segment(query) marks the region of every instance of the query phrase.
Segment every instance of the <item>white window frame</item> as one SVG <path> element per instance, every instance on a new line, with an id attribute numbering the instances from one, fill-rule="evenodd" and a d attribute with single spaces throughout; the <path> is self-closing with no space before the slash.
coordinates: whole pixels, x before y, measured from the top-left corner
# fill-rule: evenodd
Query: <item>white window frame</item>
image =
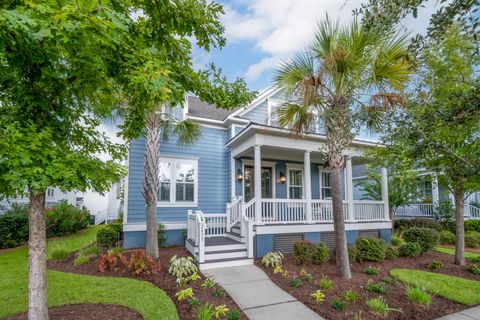
<path id="1" fill-rule="evenodd" d="M 50 187 L 48 187 L 47 190 L 47 197 L 52 197 L 53 199 L 54 195 L 54 188 Z"/>
<path id="2" fill-rule="evenodd" d="M 198 178 L 199 174 L 198 167 L 198 159 L 187 158 L 177 157 L 161 157 L 160 161 L 170 163 L 170 173 L 171 177 L 170 184 L 170 201 L 157 201 L 157 207 L 198 207 Z M 176 201 L 176 176 L 177 178 L 176 165 L 177 163 L 185 164 L 189 164 L 193 165 L 194 169 L 194 201 Z"/>
<path id="3" fill-rule="evenodd" d="M 287 164 L 287 191 L 287 199 L 290 199 L 290 185 L 291 187 L 290 180 L 290 171 L 294 170 L 297 171 L 301 171 L 302 175 L 302 198 L 300 199 L 305 199 L 305 179 L 304 166 L 300 164 Z M 299 199 L 292 199 L 293 200 L 301 200 Z"/>
<path id="4" fill-rule="evenodd" d="M 272 199 L 276 199 L 276 174 L 275 170 L 276 166 L 276 162 L 268 161 L 263 161 L 262 159 L 261 163 L 261 167 L 264 168 L 270 168 L 271 170 L 271 183 L 272 191 L 271 189 Z M 242 174 L 245 175 L 245 166 L 253 166 L 254 168 L 254 160 L 248 159 L 242 159 Z M 245 179 L 242 179 L 242 196 L 244 196 L 245 186 Z"/>
<path id="5" fill-rule="evenodd" d="M 321 167 L 319 167 L 319 198 L 322 200 L 330 200 L 333 198 L 331 197 L 327 198 L 323 198 L 322 196 L 323 194 L 322 189 L 327 187 L 324 186 L 323 176 L 323 173 L 327 173 L 330 174 L 330 181 L 331 179 L 331 171 L 332 170 Z M 331 180 L 330 182 L 330 192 L 331 190 Z"/>

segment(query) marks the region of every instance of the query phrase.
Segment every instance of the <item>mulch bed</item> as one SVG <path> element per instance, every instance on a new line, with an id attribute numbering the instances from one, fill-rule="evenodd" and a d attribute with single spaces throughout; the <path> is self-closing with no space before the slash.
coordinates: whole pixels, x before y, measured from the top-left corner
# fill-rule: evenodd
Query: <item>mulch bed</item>
<path id="1" fill-rule="evenodd" d="M 49 260 L 47 263 L 47 268 L 70 273 L 74 273 L 98 276 L 129 277 L 135 279 L 148 281 L 165 291 L 175 304 L 180 319 L 185 320 L 192 319 L 197 319 L 195 313 L 192 309 L 187 301 L 178 301 L 175 295 L 179 290 L 191 287 L 194 293 L 194 296 L 200 300 L 201 304 L 210 303 L 216 306 L 221 305 L 225 305 L 230 309 L 240 309 L 224 289 L 218 286 L 225 294 L 223 297 L 213 297 L 212 294 L 215 289 L 203 289 L 201 285 L 205 277 L 200 271 L 199 274 L 203 279 L 190 283 L 186 286 L 182 288 L 177 288 L 176 278 L 168 273 L 168 269 L 170 258 L 174 255 L 181 257 L 190 255 L 184 247 L 169 247 L 159 249 L 159 259 L 161 263 L 161 271 L 156 274 L 133 275 L 119 262 L 115 271 L 107 271 L 103 273 L 98 270 L 97 259 L 93 259 L 87 264 L 80 266 L 75 266 L 73 262 L 77 254 L 72 254 L 68 259 L 61 261 Z M 128 255 L 136 250 L 127 250 L 122 253 Z M 240 319 L 247 319 L 243 312 Z"/>
<path id="2" fill-rule="evenodd" d="M 299 288 L 290 287 L 289 279 L 278 273 L 274 275 L 273 268 L 265 268 L 258 259 L 254 264 L 263 269 L 276 284 L 323 317 L 328 320 L 337 319 L 353 319 L 355 315 L 361 314 L 361 319 L 384 319 L 385 317 L 372 313 L 366 305 L 365 300 L 377 297 L 378 294 L 369 292 L 363 288 L 371 278 L 376 282 L 381 282 L 383 277 L 389 276 L 389 270 L 394 268 L 413 269 L 424 271 L 441 273 L 474 280 L 480 280 L 480 276 L 471 274 L 466 267 L 453 264 L 453 256 L 435 252 L 430 252 L 418 257 L 403 257 L 392 260 L 386 260 L 380 263 L 371 262 L 351 263 L 352 280 L 343 280 L 335 276 L 335 265 L 333 259 L 322 265 L 311 265 L 299 266 L 292 256 L 286 256 L 283 262 L 283 269 L 292 272 L 299 274 L 302 267 L 313 276 L 314 280 L 310 283 L 303 282 L 303 286 Z M 465 306 L 438 296 L 432 296 L 432 304 L 428 307 L 415 304 L 409 301 L 406 295 L 406 286 L 399 281 L 392 285 L 386 284 L 387 291 L 384 297 L 389 307 L 403 310 L 400 312 L 391 311 L 386 318 L 391 319 L 434 319 L 466 308 Z M 332 298 L 341 297 L 343 292 L 352 288 L 361 296 L 360 300 L 354 303 L 350 303 L 344 311 L 334 310 L 330 305 Z M 324 275 L 332 279 L 335 287 L 327 293 L 325 301 L 321 303 L 317 302 L 309 295 L 319 289 L 318 282 Z M 443 262 L 443 268 L 438 271 L 431 271 L 426 266 L 435 259 Z M 378 276 L 364 274 L 364 269 L 369 266 L 380 268 Z"/>
<path id="3" fill-rule="evenodd" d="M 89 320 L 93 319 L 112 320 L 140 320 L 144 318 L 138 313 L 128 308 L 122 306 L 105 304 L 76 304 L 72 305 L 66 305 L 49 309 L 49 320 Z M 10 320 L 26 320 L 28 317 L 26 313 L 7 318 Z"/>

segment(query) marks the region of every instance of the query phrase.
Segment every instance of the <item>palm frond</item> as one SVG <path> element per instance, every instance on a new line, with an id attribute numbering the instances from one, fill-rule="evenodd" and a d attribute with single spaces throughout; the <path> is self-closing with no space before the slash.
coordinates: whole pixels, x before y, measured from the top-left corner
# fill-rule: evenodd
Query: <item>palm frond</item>
<path id="1" fill-rule="evenodd" d="M 191 145 L 195 144 L 198 140 L 201 134 L 201 129 L 199 124 L 189 119 L 184 120 L 176 122 L 173 126 L 173 132 L 178 138 L 178 143 L 182 145 Z"/>
<path id="2" fill-rule="evenodd" d="M 315 76 L 315 65 L 313 57 L 306 53 L 299 53 L 294 58 L 289 61 L 284 61 L 278 69 L 276 69 L 274 76 L 274 83 L 288 95 L 295 95 L 300 85 L 304 86 L 305 82 L 310 82 Z"/>
<path id="3" fill-rule="evenodd" d="M 299 135 L 303 132 L 306 132 L 311 125 L 315 119 L 315 115 L 312 111 L 312 107 L 308 105 L 302 104 L 290 103 L 286 103 L 277 108 L 278 121 L 279 125 L 284 128 L 291 130 L 294 135 Z"/>

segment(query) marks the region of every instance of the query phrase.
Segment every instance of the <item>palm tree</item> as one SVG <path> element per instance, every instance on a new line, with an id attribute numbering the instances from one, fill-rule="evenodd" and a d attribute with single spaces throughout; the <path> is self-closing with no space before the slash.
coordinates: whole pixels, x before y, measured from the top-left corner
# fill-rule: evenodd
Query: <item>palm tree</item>
<path id="1" fill-rule="evenodd" d="M 155 258 L 159 257 L 158 248 L 157 219 L 156 219 L 158 192 L 160 185 L 159 175 L 160 157 L 160 145 L 162 135 L 165 142 L 172 133 L 177 137 L 179 144 L 188 145 L 192 144 L 197 140 L 201 133 L 199 125 L 188 119 L 184 120 L 179 119 L 174 116 L 171 107 L 162 107 L 159 111 L 151 113 L 147 116 L 146 121 L 145 137 L 146 141 L 146 148 L 144 164 L 144 174 L 143 195 L 147 205 L 146 216 L 146 254 Z"/>
<path id="2" fill-rule="evenodd" d="M 345 162 L 342 153 L 352 140 L 359 125 L 360 116 L 368 110 L 365 96 L 371 97 L 371 102 L 377 107 L 387 108 L 402 101 L 401 96 L 395 93 L 401 90 L 408 80 L 411 72 L 411 65 L 408 60 L 405 37 L 397 37 L 390 34 L 380 34 L 367 30 L 356 19 L 343 27 L 327 18 L 320 22 L 315 31 L 313 41 L 306 51 L 283 63 L 276 71 L 274 83 L 285 92 L 288 101 L 279 107 L 278 113 L 279 123 L 282 127 L 290 128 L 293 134 L 298 136 L 308 131 L 312 124 L 322 119 L 327 136 L 326 150 L 331 171 L 332 199 L 334 222 L 336 261 L 336 272 L 338 276 L 347 279 L 351 278 L 346 240 L 344 218 L 340 185 L 340 174 Z"/>

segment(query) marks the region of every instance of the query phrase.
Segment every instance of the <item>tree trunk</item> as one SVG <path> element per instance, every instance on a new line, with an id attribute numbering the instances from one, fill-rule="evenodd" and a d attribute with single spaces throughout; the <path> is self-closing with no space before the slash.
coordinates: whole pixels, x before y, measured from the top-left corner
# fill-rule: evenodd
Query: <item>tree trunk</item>
<path id="1" fill-rule="evenodd" d="M 28 210 L 29 214 L 29 267 L 28 298 L 29 296 L 28 317 L 29 320 L 48 320 L 47 288 L 46 285 L 46 230 L 44 213 L 45 203 L 45 192 L 36 192 L 30 191 L 29 198 L 29 206 Z"/>
<path id="2" fill-rule="evenodd" d="M 161 130 L 160 126 L 161 122 L 161 116 L 156 113 L 152 113 L 147 117 L 146 136 L 146 148 L 144 168 L 144 187 L 143 194 L 147 205 L 146 216 L 146 224 L 147 228 L 146 233 L 146 254 L 156 258 L 159 256 L 158 247 L 157 221 L 156 217 L 159 182 L 160 147 L 160 136 Z"/>
<path id="3" fill-rule="evenodd" d="M 334 226 L 335 241 L 336 275 L 344 279 L 350 279 L 351 276 L 347 246 L 344 217 L 340 178 L 343 161 L 341 154 L 334 152 L 330 152 L 331 181 L 331 185 Z"/>
<path id="4" fill-rule="evenodd" d="M 464 226 L 464 191 L 455 191 L 454 194 L 455 205 L 456 217 L 456 231 L 455 254 L 455 258 L 454 263 L 460 265 L 465 265 L 464 251 L 465 251 Z"/>

